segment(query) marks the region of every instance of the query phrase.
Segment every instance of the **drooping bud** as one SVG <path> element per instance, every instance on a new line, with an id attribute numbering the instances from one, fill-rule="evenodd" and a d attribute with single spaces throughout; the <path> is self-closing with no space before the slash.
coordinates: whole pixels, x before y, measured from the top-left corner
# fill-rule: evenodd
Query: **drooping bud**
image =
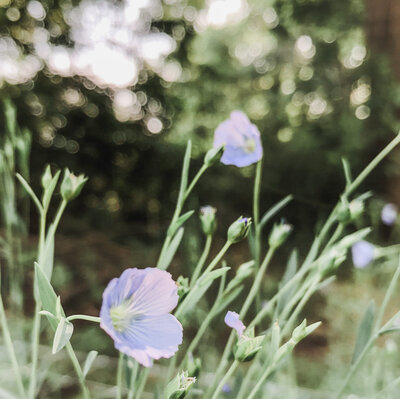
<path id="1" fill-rule="evenodd" d="M 281 223 L 279 224 L 275 224 L 269 237 L 269 246 L 272 248 L 277 248 L 283 244 L 291 232 L 293 228 L 292 225 L 285 223 Z"/>
<path id="2" fill-rule="evenodd" d="M 210 149 L 206 154 L 204 158 L 204 164 L 209 167 L 213 165 L 218 162 L 221 158 L 224 152 L 224 145 L 218 147 Z"/>
<path id="3" fill-rule="evenodd" d="M 68 168 L 66 168 L 64 173 L 64 177 L 61 186 L 61 195 L 65 201 L 70 201 L 74 199 L 78 196 L 82 189 L 85 183 L 89 179 L 82 174 L 77 176 L 70 172 Z"/>
<path id="4" fill-rule="evenodd" d="M 165 392 L 165 399 L 184 399 L 187 394 L 192 387 L 192 386 L 196 381 L 196 377 L 189 377 L 187 371 L 182 371 L 182 372 L 177 374 L 177 375 L 167 386 Z"/>
<path id="5" fill-rule="evenodd" d="M 249 231 L 249 228 L 251 224 L 251 218 L 241 217 L 238 219 L 229 227 L 227 235 L 228 235 L 228 239 L 231 243 L 235 243 L 239 242 L 245 238 L 246 238 Z"/>
<path id="6" fill-rule="evenodd" d="M 202 229 L 205 235 L 213 235 L 216 229 L 217 225 L 216 219 L 215 215 L 217 210 L 215 207 L 209 206 L 204 206 L 200 208 L 200 218 Z"/>

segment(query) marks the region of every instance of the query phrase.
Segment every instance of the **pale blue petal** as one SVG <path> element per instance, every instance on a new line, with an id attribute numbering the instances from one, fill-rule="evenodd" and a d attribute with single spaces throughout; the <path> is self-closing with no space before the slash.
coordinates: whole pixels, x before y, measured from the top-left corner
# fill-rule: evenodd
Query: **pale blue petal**
<path id="1" fill-rule="evenodd" d="M 177 285 L 172 278 L 170 273 L 156 268 L 148 268 L 143 270 L 148 272 L 137 288 L 132 296 L 132 303 L 131 308 L 135 310 L 135 313 L 144 314 L 147 316 L 155 316 L 170 312 L 176 307 L 178 302 Z"/>
<path id="2" fill-rule="evenodd" d="M 241 336 L 246 327 L 245 327 L 243 323 L 240 319 L 238 313 L 230 311 L 228 311 L 224 319 L 224 322 L 230 327 L 236 330 L 239 336 Z"/>
<path id="3" fill-rule="evenodd" d="M 353 263 L 356 268 L 364 268 L 370 264 L 373 260 L 375 256 L 375 246 L 370 243 L 366 241 L 359 241 L 352 246 L 352 255 Z"/>
<path id="4" fill-rule="evenodd" d="M 127 331 L 122 333 L 117 333 L 115 337 L 115 347 L 122 352 L 134 358 L 140 363 L 146 367 L 152 366 L 151 359 L 169 358 L 177 352 L 178 346 L 182 343 L 183 331 L 182 326 L 178 320 L 172 314 L 165 314 L 160 316 L 146 316 L 142 318 L 135 319 Z"/>
<path id="5" fill-rule="evenodd" d="M 382 222 L 386 225 L 391 226 L 396 222 L 397 218 L 398 211 L 396 205 L 392 204 L 393 203 L 388 203 L 382 208 L 381 217 Z"/>
<path id="6" fill-rule="evenodd" d="M 217 148 L 224 144 L 225 148 L 221 161 L 223 164 L 230 165 L 234 165 L 238 167 L 248 166 L 259 161 L 263 155 L 262 145 L 258 128 L 253 124 L 252 124 L 244 113 L 240 111 L 233 111 L 230 116 L 230 119 L 222 122 L 217 128 L 215 132 L 213 147 Z"/>

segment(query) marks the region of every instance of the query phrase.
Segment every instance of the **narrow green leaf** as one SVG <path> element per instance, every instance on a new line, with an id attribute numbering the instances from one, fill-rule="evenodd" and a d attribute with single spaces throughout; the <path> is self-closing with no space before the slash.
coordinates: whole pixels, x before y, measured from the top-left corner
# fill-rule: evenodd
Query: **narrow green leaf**
<path id="1" fill-rule="evenodd" d="M 165 270 L 168 268 L 178 248 L 182 239 L 184 233 L 184 229 L 182 226 L 177 232 L 176 234 L 169 245 L 168 248 L 162 258 L 159 267 L 160 269 Z"/>
<path id="2" fill-rule="evenodd" d="M 26 180 L 18 173 L 16 173 L 16 176 L 24 188 L 36 205 L 40 213 L 44 212 L 43 211 L 43 208 L 39 200 L 36 195 L 31 188 Z"/>
<path id="3" fill-rule="evenodd" d="M 181 316 L 185 314 L 196 305 L 198 301 L 202 298 L 209 288 L 214 281 L 218 278 L 227 273 L 230 268 L 228 267 L 222 267 L 222 268 L 209 272 L 206 276 L 201 277 L 190 291 L 180 306 L 177 313 Z"/>
<path id="4" fill-rule="evenodd" d="M 58 352 L 69 342 L 71 337 L 73 333 L 73 324 L 69 322 L 63 317 L 62 317 L 59 322 L 55 333 L 53 342 L 52 353 L 54 354 Z"/>
<path id="5" fill-rule="evenodd" d="M 357 360 L 360 355 L 370 339 L 373 332 L 374 321 L 375 315 L 375 301 L 371 300 L 366 310 L 359 326 L 357 338 L 353 355 L 352 360 L 353 365 Z"/>
<path id="6" fill-rule="evenodd" d="M 202 286 L 208 283 L 208 282 L 212 282 L 219 277 L 225 274 L 229 269 L 230 271 L 230 267 L 221 267 L 221 268 L 214 270 L 205 274 L 198 280 L 197 284 L 198 286 Z"/>
<path id="7" fill-rule="evenodd" d="M 287 263 L 286 269 L 281 281 L 280 286 L 280 294 L 278 297 L 278 301 L 274 317 L 275 319 L 279 319 L 280 312 L 282 312 L 286 305 L 292 297 L 294 292 L 297 290 L 297 284 L 293 285 L 290 289 L 282 289 L 295 275 L 298 268 L 298 253 L 296 249 L 292 251 L 292 252 Z"/>
<path id="8" fill-rule="evenodd" d="M 37 283 L 38 290 L 41 302 L 42 302 L 43 309 L 49 312 L 54 315 L 56 315 L 57 294 L 56 296 L 53 288 L 47 278 L 40 265 L 35 262 L 35 279 Z M 56 330 L 57 326 L 57 322 L 48 316 L 48 320 L 53 329 Z M 61 309 L 62 316 L 65 316 L 64 311 Z"/>
<path id="9" fill-rule="evenodd" d="M 288 204 L 292 201 L 293 197 L 292 195 L 287 196 L 277 203 L 264 214 L 260 222 L 260 229 L 262 229 L 269 220 L 274 216 Z"/>
<path id="10" fill-rule="evenodd" d="M 39 260 L 39 264 L 43 266 L 43 270 L 46 276 L 49 281 L 51 280 L 54 262 L 54 230 L 53 226 L 50 226 L 49 231 L 46 238 L 43 252 L 41 253 L 41 257 Z"/>
<path id="11" fill-rule="evenodd" d="M 295 275 L 298 268 L 298 253 L 296 249 L 294 249 L 291 254 L 289 258 L 285 272 L 283 276 L 281 286 L 282 286 L 292 279 L 293 276 Z"/>
<path id="12" fill-rule="evenodd" d="M 60 170 L 56 172 L 56 173 L 52 179 L 50 184 L 49 185 L 45 190 L 43 196 L 43 201 L 42 201 L 44 210 L 47 210 L 50 203 L 51 198 L 53 194 L 59 178 L 61 172 Z"/>
<path id="13" fill-rule="evenodd" d="M 85 378 L 87 375 L 92 365 L 98 354 L 98 352 L 96 351 L 90 351 L 89 354 L 88 354 L 83 367 L 83 374 Z"/>
<path id="14" fill-rule="evenodd" d="M 177 219 L 173 225 L 172 224 L 168 230 L 167 235 L 171 236 L 172 237 L 181 226 L 193 215 L 194 211 L 192 210 L 182 215 Z"/>

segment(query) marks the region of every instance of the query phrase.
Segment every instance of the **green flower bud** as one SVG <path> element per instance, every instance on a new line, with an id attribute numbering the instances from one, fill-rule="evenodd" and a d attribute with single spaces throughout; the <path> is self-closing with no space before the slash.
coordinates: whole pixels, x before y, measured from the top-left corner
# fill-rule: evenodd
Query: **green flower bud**
<path id="1" fill-rule="evenodd" d="M 286 223 L 282 223 L 280 224 L 275 224 L 269 237 L 269 246 L 273 248 L 277 248 L 283 244 L 291 232 L 293 228 L 292 226 Z"/>
<path id="2" fill-rule="evenodd" d="M 293 330 L 292 337 L 293 340 L 296 344 L 306 337 L 307 333 L 306 332 L 306 328 L 307 322 L 305 318 L 300 325 L 299 325 Z"/>
<path id="3" fill-rule="evenodd" d="M 182 372 L 177 374 L 177 375 L 167 386 L 165 392 L 165 399 L 183 399 L 189 391 L 194 383 L 196 382 L 196 378 L 188 376 L 188 371 L 182 371 Z"/>
<path id="4" fill-rule="evenodd" d="M 193 356 L 190 352 L 189 354 L 187 364 L 188 377 L 193 377 L 197 378 L 200 372 L 202 363 L 200 358 L 194 357 Z"/>
<path id="5" fill-rule="evenodd" d="M 250 328 L 245 331 L 239 338 L 238 342 L 236 344 L 233 349 L 233 353 L 236 360 L 243 362 L 251 361 L 256 355 L 261 348 L 265 335 L 258 336 L 254 337 L 254 328 Z"/>
<path id="6" fill-rule="evenodd" d="M 44 173 L 41 180 L 42 186 L 45 189 L 47 189 L 49 186 L 52 180 L 52 176 L 50 166 L 51 165 L 47 165 Z"/>
<path id="7" fill-rule="evenodd" d="M 364 210 L 364 202 L 358 199 L 353 200 L 349 203 L 344 199 L 342 198 L 340 206 L 338 212 L 338 219 L 340 223 L 346 224 L 351 222 L 355 220 L 360 217 Z"/>
<path id="8" fill-rule="evenodd" d="M 200 208 L 200 218 L 202 229 L 205 235 L 210 235 L 214 234 L 215 230 L 216 230 L 217 224 L 215 216 L 217 209 L 211 206 L 205 206 Z"/>
<path id="9" fill-rule="evenodd" d="M 233 223 L 229 228 L 227 233 L 228 239 L 231 243 L 235 243 L 239 242 L 245 238 L 246 238 L 249 231 L 249 228 L 251 224 L 251 218 L 241 217 Z"/>
<path id="10" fill-rule="evenodd" d="M 350 211 L 351 219 L 354 220 L 358 219 L 364 211 L 364 202 L 360 200 L 357 199 L 350 202 L 349 207 Z"/>
<path id="11" fill-rule="evenodd" d="M 64 171 L 64 177 L 61 186 L 61 195 L 65 201 L 70 201 L 76 198 L 82 190 L 83 186 L 88 179 L 82 174 L 77 176 L 70 172 L 68 168 Z"/>
<path id="12" fill-rule="evenodd" d="M 214 148 L 210 149 L 206 154 L 204 158 L 204 164 L 209 167 L 210 166 L 211 166 L 218 162 L 221 158 L 223 154 L 224 150 L 224 145 L 221 146 L 217 148 Z"/>

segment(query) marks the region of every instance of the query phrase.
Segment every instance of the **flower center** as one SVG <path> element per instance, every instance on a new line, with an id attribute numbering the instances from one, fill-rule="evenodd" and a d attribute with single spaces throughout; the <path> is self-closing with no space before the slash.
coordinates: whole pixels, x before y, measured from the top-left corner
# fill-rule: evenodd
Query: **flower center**
<path id="1" fill-rule="evenodd" d="M 125 301 L 120 304 L 116 306 L 110 307 L 110 315 L 113 327 L 117 332 L 122 332 L 127 329 L 130 323 L 133 316 L 129 308 L 131 302 Z"/>
<path id="2" fill-rule="evenodd" d="M 251 138 L 246 140 L 244 146 L 244 150 L 246 153 L 250 153 L 254 152 L 256 148 L 256 144 L 254 139 Z"/>

